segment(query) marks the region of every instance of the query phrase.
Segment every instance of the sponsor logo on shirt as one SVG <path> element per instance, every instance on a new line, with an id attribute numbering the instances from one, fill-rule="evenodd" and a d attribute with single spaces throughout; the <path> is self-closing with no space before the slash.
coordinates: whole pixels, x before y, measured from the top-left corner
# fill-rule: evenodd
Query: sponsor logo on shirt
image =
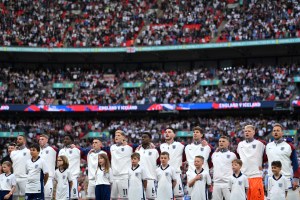
<path id="1" fill-rule="evenodd" d="M 256 145 L 254 144 L 252 146 L 254 150 L 256 147 Z"/>

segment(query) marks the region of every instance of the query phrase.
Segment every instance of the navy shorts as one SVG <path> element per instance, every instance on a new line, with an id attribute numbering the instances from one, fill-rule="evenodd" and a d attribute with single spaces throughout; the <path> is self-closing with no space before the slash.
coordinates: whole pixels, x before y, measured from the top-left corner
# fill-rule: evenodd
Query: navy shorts
<path id="1" fill-rule="evenodd" d="M 110 187 L 110 185 L 106 185 L 102 184 L 100 185 L 96 185 L 95 190 L 95 192 L 96 200 L 110 200 L 111 185 Z"/>
<path id="2" fill-rule="evenodd" d="M 10 191 L 4 191 L 0 190 L 0 200 L 4 200 L 4 196 L 8 194 Z M 12 200 L 13 199 L 13 195 L 12 194 L 8 200 Z"/>
<path id="3" fill-rule="evenodd" d="M 26 193 L 25 196 L 25 200 L 44 200 L 44 194 L 42 193 Z"/>

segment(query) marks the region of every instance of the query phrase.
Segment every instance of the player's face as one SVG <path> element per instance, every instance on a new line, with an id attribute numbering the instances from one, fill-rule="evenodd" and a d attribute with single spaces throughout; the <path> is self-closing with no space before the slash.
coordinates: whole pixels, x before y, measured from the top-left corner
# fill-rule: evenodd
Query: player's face
<path id="1" fill-rule="evenodd" d="M 201 140 L 201 139 L 203 136 L 203 134 L 198 130 L 194 130 L 193 135 L 193 139 L 196 141 Z"/>
<path id="2" fill-rule="evenodd" d="M 279 174 L 281 170 L 281 168 L 275 166 L 271 166 L 272 168 L 272 173 L 275 175 L 279 175 Z"/>
<path id="3" fill-rule="evenodd" d="M 281 128 L 282 127 L 276 126 L 273 128 L 272 135 L 273 136 L 275 140 L 277 140 L 281 138 L 282 138 L 283 134 L 283 132 Z"/>
<path id="4" fill-rule="evenodd" d="M 165 135 L 164 133 L 165 137 L 166 140 L 171 140 L 175 138 L 175 134 L 174 134 L 173 130 L 169 129 L 166 129 L 165 131 Z"/>
<path id="5" fill-rule="evenodd" d="M 228 148 L 229 144 L 229 141 L 223 138 L 220 138 L 219 141 L 219 148 Z"/>
<path id="6" fill-rule="evenodd" d="M 9 168 L 6 164 L 2 164 L 2 169 L 4 173 L 5 173 L 9 172 Z"/>
<path id="7" fill-rule="evenodd" d="M 67 136 L 65 136 L 64 139 L 64 145 L 67 146 L 71 144 L 72 144 L 72 140 Z"/>
<path id="8" fill-rule="evenodd" d="M 195 167 L 198 168 L 202 167 L 203 163 L 203 160 L 199 158 L 195 158 L 194 163 Z"/>
<path id="9" fill-rule="evenodd" d="M 251 128 L 248 127 L 244 129 L 244 135 L 245 139 L 252 139 L 254 137 L 255 131 Z"/>
<path id="10" fill-rule="evenodd" d="M 17 143 L 16 141 L 17 145 L 17 146 L 21 146 L 25 144 L 24 138 L 20 136 L 17 137 Z"/>
<path id="11" fill-rule="evenodd" d="M 63 161 L 61 157 L 58 157 L 57 160 L 57 166 L 59 167 L 63 165 Z"/>
<path id="12" fill-rule="evenodd" d="M 98 150 L 101 149 L 102 145 L 101 141 L 97 140 L 93 140 L 93 144 L 92 145 L 94 150 Z"/>
<path id="13" fill-rule="evenodd" d="M 115 142 L 118 143 L 122 143 L 125 139 L 123 135 L 119 132 L 116 132 L 115 135 Z"/>
<path id="14" fill-rule="evenodd" d="M 34 148 L 30 148 L 30 152 L 31 156 L 35 158 L 39 156 L 39 151 L 38 153 L 37 149 Z"/>
<path id="15" fill-rule="evenodd" d="M 45 137 L 40 137 L 39 140 L 39 145 L 43 147 L 45 144 L 46 146 L 46 144 L 48 141 L 49 140 Z"/>
<path id="16" fill-rule="evenodd" d="M 103 157 L 99 156 L 98 159 L 98 161 L 100 165 L 104 165 L 105 163 L 105 159 Z"/>
<path id="17" fill-rule="evenodd" d="M 10 154 L 14 149 L 15 151 L 15 146 L 8 146 L 8 154 Z"/>
<path id="18" fill-rule="evenodd" d="M 169 157 L 166 155 L 161 155 L 160 157 L 160 161 L 162 165 L 167 165 L 169 160 Z"/>
<path id="19" fill-rule="evenodd" d="M 151 142 L 151 138 L 146 134 L 143 134 L 142 137 L 142 144 L 146 145 L 150 143 Z"/>
<path id="20" fill-rule="evenodd" d="M 235 172 L 239 171 L 241 167 L 240 166 L 238 163 L 234 162 L 232 164 L 232 168 L 234 172 Z"/>
<path id="21" fill-rule="evenodd" d="M 135 157 L 134 156 L 131 160 L 131 162 L 133 166 L 137 166 L 139 162 L 139 159 Z"/>

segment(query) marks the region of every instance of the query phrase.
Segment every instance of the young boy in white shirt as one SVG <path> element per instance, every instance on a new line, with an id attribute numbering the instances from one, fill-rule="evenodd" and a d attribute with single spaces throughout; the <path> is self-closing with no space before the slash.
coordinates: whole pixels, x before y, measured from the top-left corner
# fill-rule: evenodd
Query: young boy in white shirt
<path id="1" fill-rule="evenodd" d="M 173 190 L 176 185 L 176 173 L 174 168 L 168 164 L 169 160 L 170 160 L 168 152 L 162 152 L 160 156 L 161 165 L 160 167 L 156 169 L 156 174 L 158 182 L 157 193 L 157 200 L 172 200 L 174 199 Z"/>
<path id="2" fill-rule="evenodd" d="M 211 178 L 208 171 L 204 170 L 204 168 L 202 167 L 204 163 L 204 157 L 202 156 L 195 156 L 194 162 L 195 168 L 196 169 L 192 172 L 189 172 L 187 176 L 188 182 L 188 186 L 193 189 L 191 189 L 191 199 L 194 200 L 204 200 L 208 199 L 207 192 L 207 185 L 210 186 L 211 184 Z"/>
<path id="3" fill-rule="evenodd" d="M 271 164 L 273 176 L 269 177 L 268 182 L 268 200 L 285 200 L 287 196 L 288 190 L 288 185 L 289 185 L 288 181 L 281 173 L 281 171 L 282 165 L 280 161 L 273 161 Z"/>
<path id="4" fill-rule="evenodd" d="M 232 161 L 232 166 L 233 174 L 230 179 L 229 182 L 229 189 L 231 193 L 230 194 L 230 200 L 235 200 L 237 199 L 242 200 L 246 200 L 246 197 L 247 191 L 249 187 L 248 179 L 245 175 L 241 173 L 242 162 L 240 159 L 236 159 Z"/>

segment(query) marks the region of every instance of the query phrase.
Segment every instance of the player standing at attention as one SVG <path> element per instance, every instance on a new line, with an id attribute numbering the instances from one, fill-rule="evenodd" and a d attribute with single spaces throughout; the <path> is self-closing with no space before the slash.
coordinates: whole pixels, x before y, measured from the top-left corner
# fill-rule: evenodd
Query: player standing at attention
<path id="1" fill-rule="evenodd" d="M 12 161 L 10 157 L 11 152 L 15 150 L 16 148 L 16 144 L 14 143 L 10 143 L 7 148 L 7 155 L 3 158 L 2 159 L 0 163 L 0 175 L 2 172 L 2 165 L 5 161 L 9 161 L 12 165 Z M 12 171 L 11 172 L 13 173 L 13 170 L 11 169 Z"/>
<path id="2" fill-rule="evenodd" d="M 237 148 L 237 152 L 239 156 L 243 163 L 241 170 L 243 174 L 245 174 L 248 178 L 249 184 L 249 188 L 247 196 L 247 199 L 254 200 L 264 200 L 264 192 L 262 176 L 262 167 L 264 156 L 265 145 L 261 142 L 255 139 L 254 140 L 255 131 L 255 127 L 251 125 L 246 125 L 244 129 L 244 134 L 245 140 L 239 143 Z"/>
<path id="3" fill-rule="evenodd" d="M 273 127 L 272 134 L 274 141 L 267 144 L 266 148 L 266 152 L 268 159 L 268 173 L 270 178 L 272 175 L 272 167 L 271 163 L 274 161 L 280 161 L 282 165 L 282 167 L 281 172 L 284 177 L 289 180 L 289 188 L 288 192 L 287 199 L 298 200 L 300 199 L 299 191 L 299 187 L 300 169 L 298 163 L 297 154 L 295 148 L 292 143 L 287 143 L 283 138 L 283 128 L 281 124 L 275 124 Z"/>
<path id="4" fill-rule="evenodd" d="M 59 152 L 59 156 L 63 155 L 67 157 L 69 162 L 69 170 L 71 174 L 73 184 L 71 190 L 71 199 L 78 199 L 78 183 L 77 178 L 79 177 L 80 171 L 80 150 L 77 148 L 72 148 L 71 146 L 74 142 L 74 138 L 70 135 L 65 135 L 64 140 L 64 148 L 62 148 Z"/>
<path id="5" fill-rule="evenodd" d="M 211 184 L 211 178 L 209 174 L 209 171 L 204 170 L 204 168 L 202 167 L 204 163 L 204 157 L 202 156 L 195 156 L 194 162 L 195 168 L 194 172 L 189 172 L 188 175 L 188 185 L 191 189 L 191 195 L 190 195 L 192 200 L 206 200 L 208 199 L 207 186 L 210 186 Z"/>
<path id="6" fill-rule="evenodd" d="M 95 197 L 95 186 L 96 188 L 95 181 L 95 176 L 98 165 L 98 155 L 101 154 L 107 154 L 106 152 L 101 150 L 102 144 L 100 138 L 97 138 L 93 139 L 92 147 L 93 147 L 90 151 L 87 156 L 88 170 L 88 181 L 87 198 L 90 199 L 94 199 Z"/>
<path id="7" fill-rule="evenodd" d="M 130 170 L 129 168 L 129 184 L 128 199 L 131 200 L 146 200 L 145 195 L 145 191 L 147 187 L 147 174 L 144 167 L 140 165 L 139 166 L 140 157 L 139 153 L 133 153 L 131 156 L 131 161 L 132 165 Z"/>
<path id="8" fill-rule="evenodd" d="M 229 184 L 230 194 L 230 200 L 235 200 L 237 199 L 242 200 L 246 200 L 246 197 L 247 191 L 249 187 L 248 179 L 245 175 L 241 173 L 242 161 L 238 159 L 236 159 L 232 161 L 232 166 L 233 174 L 230 178 Z"/>
<path id="9" fill-rule="evenodd" d="M 56 183 L 55 186 L 56 190 L 54 197 L 55 200 L 69 200 L 72 186 L 72 179 L 71 174 L 68 168 L 69 167 L 69 163 L 67 157 L 63 155 L 62 156 L 58 156 L 57 161 L 57 167 L 58 167 L 55 172 L 54 179 Z"/>
<path id="10" fill-rule="evenodd" d="M 11 200 L 13 199 L 13 195 L 16 185 L 16 180 L 15 175 L 11 172 L 12 166 L 11 162 L 7 161 L 6 161 L 2 163 L 2 168 L 3 172 L 0 176 L 0 200 L 4 199 Z"/>
<path id="11" fill-rule="evenodd" d="M 26 144 L 26 137 L 20 134 L 17 138 L 17 143 L 16 141 L 17 146 L 15 150 L 11 152 L 10 157 L 13 163 L 13 171 L 16 177 L 16 188 L 13 199 L 17 199 L 20 197 L 25 197 L 25 187 L 27 179 L 26 166 L 26 162 L 31 159 L 30 150 L 25 146 Z"/>
<path id="12" fill-rule="evenodd" d="M 26 165 L 26 171 L 28 175 L 27 178 L 25 193 L 25 199 L 28 200 L 40 200 L 44 199 L 44 187 L 48 181 L 49 173 L 47 166 L 46 161 L 44 160 L 39 156 L 40 152 L 40 146 L 37 144 L 32 144 L 30 147 L 30 153 L 32 157 L 31 159 L 27 161 Z"/>
<path id="13" fill-rule="evenodd" d="M 229 138 L 225 136 L 221 136 L 219 140 L 219 145 L 216 151 L 213 153 L 212 157 L 213 167 L 214 165 L 213 172 L 213 190 L 212 197 L 213 195 L 213 200 L 223 200 L 224 197 L 226 199 L 224 200 L 229 200 L 230 198 L 230 192 L 228 186 L 230 178 L 231 177 L 233 173 L 232 168 L 232 161 L 236 159 L 236 155 L 232 152 L 230 152 L 228 148 L 229 146 Z"/>
<path id="14" fill-rule="evenodd" d="M 179 142 L 174 141 L 175 135 L 175 131 L 171 128 L 167 128 L 164 135 L 166 143 L 161 144 L 160 147 L 160 152 L 168 152 L 169 154 L 170 162 L 169 160 L 169 165 L 173 167 L 175 169 L 176 173 L 176 185 L 174 189 L 174 196 L 177 197 L 181 197 L 184 195 L 181 177 L 181 171 L 180 167 L 182 166 L 184 147 L 184 145 Z"/>
<path id="15" fill-rule="evenodd" d="M 128 199 L 128 170 L 130 169 L 131 165 L 131 155 L 133 151 L 132 147 L 128 145 L 127 144 L 124 132 L 118 129 L 115 133 L 115 144 L 114 144 L 110 147 L 111 157 L 111 162 L 113 177 L 112 184 L 111 197 L 113 200 L 119 198 L 124 199 Z"/>
<path id="16" fill-rule="evenodd" d="M 156 169 L 156 174 L 158 182 L 157 191 L 157 200 L 173 200 L 174 198 L 174 188 L 176 185 L 176 173 L 174 168 L 170 165 L 168 163 L 170 159 L 169 154 L 168 152 L 162 152 L 160 156 L 161 167 L 160 165 L 160 167 Z"/>
<path id="17" fill-rule="evenodd" d="M 44 189 L 45 200 L 51 200 L 53 196 L 53 179 L 55 171 L 56 160 L 56 156 L 57 154 L 56 150 L 49 146 L 48 142 L 49 136 L 45 134 L 41 134 L 39 139 L 40 151 L 40 157 L 44 160 L 46 161 L 47 167 L 49 171 L 49 177 L 47 183 L 44 188 L 45 190 Z"/>
<path id="18" fill-rule="evenodd" d="M 98 157 L 98 165 L 95 174 L 95 194 L 96 200 L 110 200 L 111 188 L 111 182 L 112 172 L 110 166 L 109 160 L 107 155 L 105 154 L 99 154 Z"/>
<path id="19" fill-rule="evenodd" d="M 147 174 L 148 180 L 147 178 L 146 198 L 149 200 L 154 200 L 156 197 L 155 181 L 156 177 L 157 161 L 158 157 L 159 159 L 159 154 L 157 150 L 154 145 L 154 144 L 151 143 L 151 134 L 148 132 L 144 132 L 142 135 L 142 145 L 138 146 L 135 152 L 139 153 L 140 157 L 140 162 L 138 163 L 144 167 Z"/>

